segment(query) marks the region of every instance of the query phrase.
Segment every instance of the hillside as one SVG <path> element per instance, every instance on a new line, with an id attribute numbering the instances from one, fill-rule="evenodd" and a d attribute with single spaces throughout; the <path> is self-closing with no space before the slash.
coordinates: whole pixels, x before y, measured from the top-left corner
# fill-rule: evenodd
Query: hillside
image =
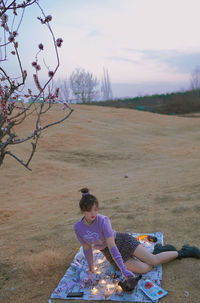
<path id="1" fill-rule="evenodd" d="M 139 111 L 106 107 L 74 105 L 74 112 L 65 123 L 49 129 L 40 141 L 37 152 L 31 163 L 32 172 L 28 171 L 13 159 L 8 157 L 1 168 L 0 183 L 1 204 L 0 209 L 0 268 L 2 275 L 0 282 L 0 303 L 46 302 L 72 260 L 79 246 L 73 231 L 73 223 L 81 217 L 78 205 L 80 197 L 79 189 L 86 185 L 100 200 L 100 213 L 110 217 L 113 228 L 118 231 L 145 232 L 163 231 L 165 243 L 175 244 L 179 248 L 185 243 L 200 245 L 200 201 L 200 179 L 200 118 L 186 118 L 174 116 L 167 116 Z M 199 289 L 200 261 L 195 259 L 183 259 L 163 266 L 163 288 L 170 291 L 168 295 L 162 299 L 163 303 L 199 302 Z M 17 153 L 23 155 L 30 146 L 17 146 Z M 50 115 L 58 116 L 61 110 L 58 104 Z M 21 130 L 24 134 L 31 123 L 29 120 Z"/>

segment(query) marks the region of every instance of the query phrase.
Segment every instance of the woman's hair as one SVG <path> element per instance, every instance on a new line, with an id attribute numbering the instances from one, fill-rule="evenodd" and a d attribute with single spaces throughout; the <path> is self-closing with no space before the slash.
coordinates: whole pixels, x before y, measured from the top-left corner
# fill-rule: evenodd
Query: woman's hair
<path id="1" fill-rule="evenodd" d="M 82 198 L 80 200 L 79 204 L 81 211 L 90 211 L 94 205 L 96 205 L 98 209 L 99 205 L 99 203 L 97 199 L 94 195 L 91 195 L 88 188 L 83 188 L 79 191 L 82 193 Z"/>

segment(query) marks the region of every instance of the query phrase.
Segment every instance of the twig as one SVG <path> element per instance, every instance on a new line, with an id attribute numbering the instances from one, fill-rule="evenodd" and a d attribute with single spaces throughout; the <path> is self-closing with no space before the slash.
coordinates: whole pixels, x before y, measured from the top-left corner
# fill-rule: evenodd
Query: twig
<path id="1" fill-rule="evenodd" d="M 21 164 L 27 168 L 28 170 L 32 171 L 32 169 L 30 169 L 24 161 L 20 159 L 15 155 L 11 152 L 10 151 L 6 151 L 5 154 L 7 154 L 11 156 Z"/>
<path id="2" fill-rule="evenodd" d="M 66 116 L 62 119 L 58 121 L 54 122 L 43 127 L 42 126 L 42 130 L 43 130 L 49 127 L 60 123 L 67 119 L 72 113 L 72 112 L 75 110 L 71 109 L 67 116 Z"/>

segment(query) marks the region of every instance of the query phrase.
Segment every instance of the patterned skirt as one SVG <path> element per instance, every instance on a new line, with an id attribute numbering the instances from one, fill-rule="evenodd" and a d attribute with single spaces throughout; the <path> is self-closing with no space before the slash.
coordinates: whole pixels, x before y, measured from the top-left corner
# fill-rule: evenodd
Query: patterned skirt
<path id="1" fill-rule="evenodd" d="M 118 249 L 121 255 L 124 262 L 125 262 L 133 256 L 133 253 L 137 247 L 140 243 L 137 239 L 127 233 L 118 233 L 117 231 L 116 235 L 115 242 Z M 116 268 L 117 268 L 117 266 L 111 255 L 109 250 L 108 247 L 107 247 L 102 250 L 101 251 L 109 262 Z"/>

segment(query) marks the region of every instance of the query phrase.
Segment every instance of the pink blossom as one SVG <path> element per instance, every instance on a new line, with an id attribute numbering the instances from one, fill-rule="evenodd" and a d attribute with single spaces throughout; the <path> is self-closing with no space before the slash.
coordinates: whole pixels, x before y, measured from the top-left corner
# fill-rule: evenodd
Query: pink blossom
<path id="1" fill-rule="evenodd" d="M 38 90 L 42 91 L 41 84 L 40 86 L 39 80 L 37 74 L 33 74 L 34 81 L 38 89 Z"/>
<path id="2" fill-rule="evenodd" d="M 49 77 L 53 77 L 54 73 L 53 71 L 49 71 L 48 73 Z"/>
<path id="3" fill-rule="evenodd" d="M 50 15 L 48 15 L 45 19 L 46 22 L 48 22 L 52 20 L 52 16 Z"/>
<path id="4" fill-rule="evenodd" d="M 59 47 L 63 46 L 62 45 L 63 39 L 62 38 L 58 38 L 56 41 L 56 45 Z"/>
<path id="5" fill-rule="evenodd" d="M 43 50 L 44 48 L 43 44 L 41 42 L 38 46 L 40 50 Z"/>
<path id="6" fill-rule="evenodd" d="M 8 41 L 11 42 L 15 41 L 14 40 L 14 35 L 12 34 L 10 34 L 9 38 L 8 36 Z"/>
<path id="7" fill-rule="evenodd" d="M 59 92 L 59 88 L 56 88 L 55 95 L 56 98 L 58 98 Z"/>

